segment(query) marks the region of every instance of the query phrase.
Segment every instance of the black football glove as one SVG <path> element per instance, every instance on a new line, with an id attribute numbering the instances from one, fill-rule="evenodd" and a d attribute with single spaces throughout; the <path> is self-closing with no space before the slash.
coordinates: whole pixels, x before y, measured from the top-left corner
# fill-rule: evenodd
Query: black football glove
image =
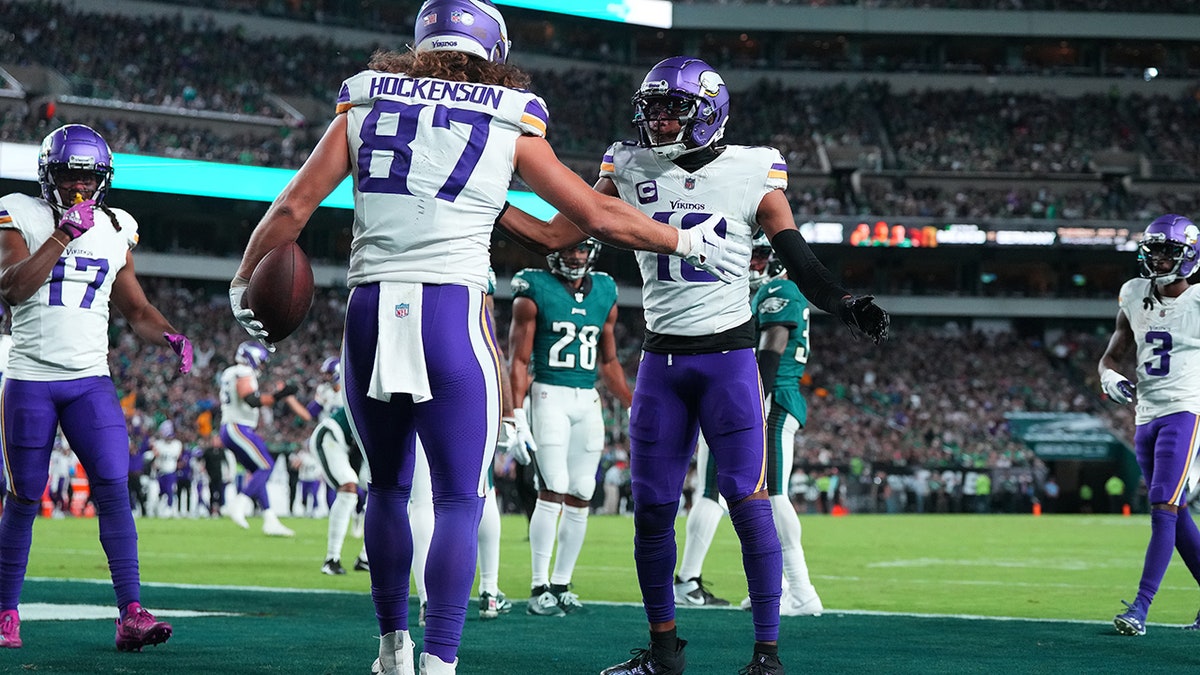
<path id="1" fill-rule="evenodd" d="M 860 332 L 864 334 L 877 345 L 887 340 L 890 317 L 884 310 L 874 303 L 874 296 L 866 295 L 864 296 L 849 296 L 842 299 L 839 306 L 839 317 L 851 330 L 856 336 Z"/>
<path id="2" fill-rule="evenodd" d="M 274 393 L 274 398 L 277 402 L 289 396 L 292 396 L 298 393 L 298 387 L 293 384 L 288 384 L 281 387 Z"/>

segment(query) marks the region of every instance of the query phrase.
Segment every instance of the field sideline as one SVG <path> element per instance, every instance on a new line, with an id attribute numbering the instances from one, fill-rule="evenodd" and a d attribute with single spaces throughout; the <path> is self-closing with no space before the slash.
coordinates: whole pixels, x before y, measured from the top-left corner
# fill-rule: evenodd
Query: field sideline
<path id="1" fill-rule="evenodd" d="M 1150 527 L 1146 516 L 854 515 L 846 517 L 804 516 L 804 546 L 815 585 L 829 610 L 1094 621 L 1108 621 L 1135 593 Z M 250 531 L 238 529 L 227 520 L 138 520 L 143 581 L 177 584 L 367 591 L 370 583 L 365 572 L 332 578 L 319 573 L 325 547 L 325 520 L 291 518 L 284 521 L 298 533 L 294 539 L 267 538 L 258 531 L 260 521 L 252 518 Z M 622 516 L 591 517 L 587 538 L 575 575 L 575 590 L 583 601 L 640 602 L 632 561 L 632 519 Z M 47 578 L 106 579 L 107 569 L 96 535 L 95 520 L 37 520 L 28 576 Z M 722 521 L 703 574 L 715 594 L 737 603 L 746 595 L 739 550 L 729 520 Z M 1200 592 L 1177 556 L 1168 572 L 1150 617 L 1151 622 L 1190 624 L 1200 606 Z M 529 554 L 523 517 L 503 517 L 500 586 L 513 600 L 522 600 L 528 587 Z M 352 561 L 362 541 L 348 537 L 343 558 Z M 677 520 L 678 537 L 682 544 L 684 520 Z"/>

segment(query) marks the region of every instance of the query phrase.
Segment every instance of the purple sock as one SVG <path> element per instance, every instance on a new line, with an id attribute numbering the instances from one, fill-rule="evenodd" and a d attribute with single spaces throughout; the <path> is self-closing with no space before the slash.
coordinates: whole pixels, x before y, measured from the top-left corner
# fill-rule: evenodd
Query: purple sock
<path id="1" fill-rule="evenodd" d="M 140 577 L 137 547 L 137 532 L 131 511 L 126 481 L 94 482 L 91 487 L 93 500 L 96 505 L 99 524 L 99 537 L 108 561 L 118 607 L 123 610 L 131 602 L 140 601 Z"/>
<path id="2" fill-rule="evenodd" d="M 1177 513 L 1162 509 L 1152 509 L 1151 521 L 1152 531 L 1146 554 L 1143 572 L 1139 585 L 1138 598 L 1148 607 L 1155 596 L 1175 549 Z"/>
<path id="3" fill-rule="evenodd" d="M 255 501 L 265 510 L 270 509 L 271 507 L 266 486 L 271 473 L 271 467 L 256 470 L 249 481 L 244 487 L 242 492 Z"/>
<path id="4" fill-rule="evenodd" d="M 771 642 L 778 640 L 779 628 L 779 606 L 781 591 L 782 567 L 782 550 L 774 524 L 769 500 L 747 498 L 729 508 L 730 520 L 741 541 L 743 562 L 752 604 L 752 611 L 756 641 Z"/>
<path id="5" fill-rule="evenodd" d="M 655 505 L 644 505 L 636 500 L 634 505 L 635 519 L 634 554 L 638 582 L 642 592 L 643 602 L 649 623 L 664 623 L 675 619 L 673 586 L 676 549 L 674 524 L 679 502 Z"/>
<path id="6" fill-rule="evenodd" d="M 471 589 L 475 575 L 478 547 L 477 534 L 484 501 L 474 492 L 466 494 L 435 495 L 434 512 L 435 525 L 426 562 L 427 605 L 424 638 L 424 651 L 435 655 L 447 663 L 454 662 L 461 639 Z M 372 559 L 374 564 L 374 550 L 370 548 Z"/>
<path id="7" fill-rule="evenodd" d="M 1200 584 L 1200 532 L 1191 516 L 1188 506 L 1184 504 L 1177 513 L 1175 546 L 1195 580 Z"/>
<path id="8" fill-rule="evenodd" d="M 385 487 L 372 485 L 370 489 L 371 497 L 367 504 L 364 528 L 365 545 L 370 554 L 371 591 L 381 635 L 408 629 L 407 618 L 410 576 L 413 544 L 407 513 L 410 490 L 397 487 Z"/>
<path id="9" fill-rule="evenodd" d="M 0 520 L 0 611 L 17 609 L 25 575 L 31 545 L 33 524 L 39 508 L 39 503 L 23 503 L 15 497 L 11 497 L 6 500 L 4 513 Z"/>

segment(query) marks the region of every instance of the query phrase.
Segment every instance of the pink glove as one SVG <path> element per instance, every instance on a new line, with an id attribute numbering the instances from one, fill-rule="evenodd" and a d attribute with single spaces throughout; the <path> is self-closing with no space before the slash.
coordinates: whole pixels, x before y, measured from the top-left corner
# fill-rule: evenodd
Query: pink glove
<path id="1" fill-rule="evenodd" d="M 163 336 L 168 342 L 173 351 L 180 357 L 180 361 L 179 374 L 186 374 L 190 372 L 193 364 L 193 347 L 189 339 L 183 335 L 164 332 Z"/>
<path id="2" fill-rule="evenodd" d="M 66 234 L 70 240 L 75 240 L 93 227 L 94 223 L 94 216 L 93 209 L 96 201 L 90 199 L 78 203 L 70 207 L 64 214 L 59 223 L 58 229 Z"/>

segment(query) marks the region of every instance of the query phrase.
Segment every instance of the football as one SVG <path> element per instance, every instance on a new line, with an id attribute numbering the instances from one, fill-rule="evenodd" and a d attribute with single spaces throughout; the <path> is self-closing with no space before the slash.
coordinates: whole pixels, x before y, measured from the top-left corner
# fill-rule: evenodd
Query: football
<path id="1" fill-rule="evenodd" d="M 268 340 L 273 343 L 283 340 L 295 331 L 305 319 L 313 300 L 314 290 L 314 278 L 311 266 L 302 249 L 294 242 L 276 247 L 267 253 L 258 264 L 251 276 L 244 298 L 245 305 L 254 312 L 255 318 L 261 322 L 268 333 Z"/>

